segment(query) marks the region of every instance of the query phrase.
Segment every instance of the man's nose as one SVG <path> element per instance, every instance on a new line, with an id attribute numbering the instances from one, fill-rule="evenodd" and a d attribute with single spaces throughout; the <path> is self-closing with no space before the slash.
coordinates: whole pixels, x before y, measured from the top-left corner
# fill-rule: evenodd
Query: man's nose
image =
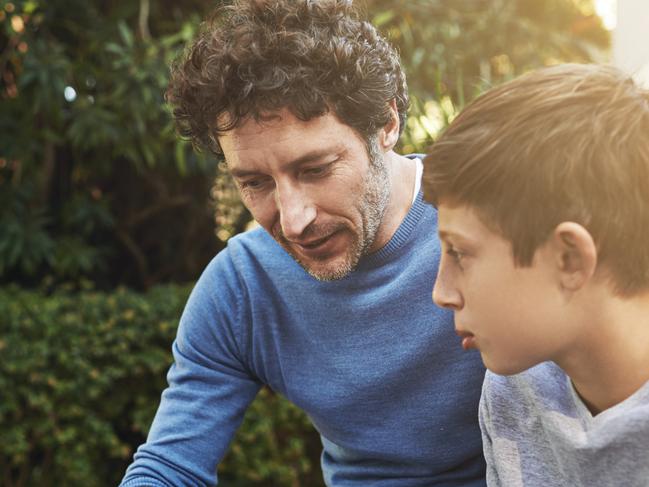
<path id="1" fill-rule="evenodd" d="M 462 309 L 463 305 L 463 299 L 461 294 L 455 285 L 454 286 L 453 278 L 442 263 L 441 263 L 433 289 L 432 296 L 433 302 L 438 306 L 456 311 Z"/>
<path id="2" fill-rule="evenodd" d="M 316 208 L 308 194 L 301 188 L 294 185 L 285 185 L 280 188 L 278 184 L 276 195 L 277 204 L 280 215 L 280 222 L 283 234 L 289 240 L 298 240 L 308 226 L 316 219 L 317 213 Z"/>

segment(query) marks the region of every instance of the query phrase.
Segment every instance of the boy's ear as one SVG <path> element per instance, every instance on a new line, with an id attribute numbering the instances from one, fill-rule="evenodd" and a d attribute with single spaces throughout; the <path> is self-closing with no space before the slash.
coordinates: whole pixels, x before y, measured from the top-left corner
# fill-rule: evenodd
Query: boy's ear
<path id="1" fill-rule="evenodd" d="M 391 115 L 390 120 L 379 132 L 379 144 L 383 151 L 387 152 L 393 149 L 399 139 L 400 123 L 398 111 L 396 105 L 396 100 L 392 99 L 389 103 L 389 107 Z"/>
<path id="2" fill-rule="evenodd" d="M 572 222 L 561 222 L 553 231 L 552 238 L 555 260 L 559 274 L 560 283 L 562 288 L 569 291 L 576 291 L 585 285 L 594 274 L 597 266 L 597 247 L 590 233 L 582 225 Z"/>

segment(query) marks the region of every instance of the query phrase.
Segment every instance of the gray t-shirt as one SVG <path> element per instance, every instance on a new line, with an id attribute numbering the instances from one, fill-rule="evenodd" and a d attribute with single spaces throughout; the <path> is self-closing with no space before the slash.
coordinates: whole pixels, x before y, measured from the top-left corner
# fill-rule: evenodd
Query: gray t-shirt
<path id="1" fill-rule="evenodd" d="M 575 391 L 568 376 L 553 362 L 545 362 L 517 375 L 505 377 L 488 372 L 485 378 L 480 406 L 480 417 L 487 468 L 487 482 L 489 486 L 518 487 L 645 487 L 649 486 L 649 382 L 624 401 L 594 416 L 588 410 Z"/>

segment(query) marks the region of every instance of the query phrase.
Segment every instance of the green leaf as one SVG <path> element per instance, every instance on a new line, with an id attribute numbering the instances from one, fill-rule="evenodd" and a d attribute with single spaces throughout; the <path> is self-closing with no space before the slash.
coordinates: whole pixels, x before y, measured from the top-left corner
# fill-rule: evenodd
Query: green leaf
<path id="1" fill-rule="evenodd" d="M 372 22 L 376 27 L 380 28 L 391 21 L 395 16 L 395 12 L 392 10 L 388 10 L 380 12 L 373 17 Z"/>
<path id="2" fill-rule="evenodd" d="M 127 47 L 133 47 L 134 43 L 134 37 L 132 32 L 124 21 L 120 20 L 118 23 L 118 28 L 120 36 L 122 40 Z"/>

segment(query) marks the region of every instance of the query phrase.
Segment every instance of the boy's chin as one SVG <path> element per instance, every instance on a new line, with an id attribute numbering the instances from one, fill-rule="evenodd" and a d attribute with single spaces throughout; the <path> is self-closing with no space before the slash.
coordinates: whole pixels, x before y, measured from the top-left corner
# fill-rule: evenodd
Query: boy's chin
<path id="1" fill-rule="evenodd" d="M 510 360 L 495 360 L 487 356 L 483 353 L 481 353 L 482 359 L 484 364 L 487 369 L 496 374 L 506 376 L 514 375 L 522 372 L 538 364 L 534 362 L 532 363 L 527 362 L 523 363 Z"/>

